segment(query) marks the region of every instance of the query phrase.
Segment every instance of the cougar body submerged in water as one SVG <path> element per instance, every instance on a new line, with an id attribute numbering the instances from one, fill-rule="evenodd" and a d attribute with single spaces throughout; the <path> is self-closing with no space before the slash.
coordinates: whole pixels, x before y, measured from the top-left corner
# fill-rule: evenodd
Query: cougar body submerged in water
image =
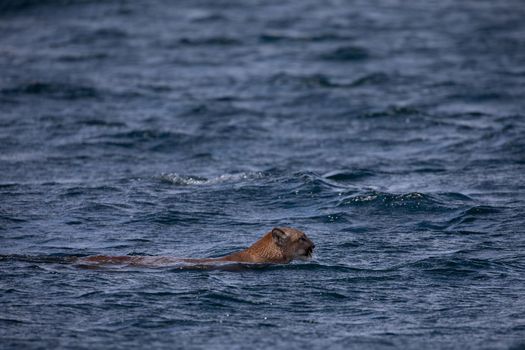
<path id="1" fill-rule="evenodd" d="M 301 259 L 306 260 L 312 256 L 315 245 L 302 231 L 288 227 L 278 227 L 273 229 L 252 245 L 244 250 L 221 257 L 215 258 L 183 258 L 148 256 L 112 256 L 98 255 L 78 258 L 77 263 L 93 265 L 119 264 L 123 265 L 146 266 L 161 266 L 179 263 L 197 264 L 234 263 L 273 264 L 285 264 L 290 262 L 295 259 Z"/>

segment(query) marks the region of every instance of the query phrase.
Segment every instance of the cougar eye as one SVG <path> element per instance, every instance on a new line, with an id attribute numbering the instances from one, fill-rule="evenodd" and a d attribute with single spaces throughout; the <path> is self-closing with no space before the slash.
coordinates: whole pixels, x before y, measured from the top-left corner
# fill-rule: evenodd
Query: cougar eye
<path id="1" fill-rule="evenodd" d="M 306 241 L 306 238 L 304 237 L 300 237 L 300 241 Z"/>

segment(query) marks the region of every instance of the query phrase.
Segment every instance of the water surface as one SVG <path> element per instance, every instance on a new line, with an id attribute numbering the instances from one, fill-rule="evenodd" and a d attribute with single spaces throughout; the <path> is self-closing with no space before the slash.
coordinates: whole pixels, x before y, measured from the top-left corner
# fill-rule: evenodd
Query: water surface
<path id="1" fill-rule="evenodd" d="M 391 349 L 519 349 L 525 346 L 525 218 L 525 121 L 524 117 L 525 57 L 525 8 L 521 1 L 449 1 L 431 2 L 371 1 L 160 1 L 48 1 L 0 1 L 0 254 L 9 256 L 0 259 L 0 338 L 3 349 L 51 348 L 266 349 Z M 154 269 L 115 267 L 95 271 L 60 262 L 71 255 L 164 255 L 184 257 L 219 256 L 246 247 L 274 226 L 287 225 L 303 229 L 316 244 L 314 260 L 287 265 L 231 270 L 190 270 L 171 267 Z"/>

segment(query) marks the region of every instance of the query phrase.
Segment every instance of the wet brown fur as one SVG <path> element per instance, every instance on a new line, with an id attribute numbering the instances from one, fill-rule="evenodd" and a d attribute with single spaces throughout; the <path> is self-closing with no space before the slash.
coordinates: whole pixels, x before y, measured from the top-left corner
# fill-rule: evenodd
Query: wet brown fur
<path id="1" fill-rule="evenodd" d="M 193 264 L 209 264 L 225 262 L 240 263 L 283 264 L 288 263 L 294 259 L 306 259 L 311 257 L 315 245 L 303 232 L 293 228 L 287 227 L 278 227 L 265 234 L 264 236 L 249 247 L 242 251 L 233 253 L 219 258 L 180 258 L 166 257 L 144 256 L 91 256 L 79 259 L 79 262 L 91 264 L 115 264 L 149 266 L 160 266 L 183 262 Z"/>

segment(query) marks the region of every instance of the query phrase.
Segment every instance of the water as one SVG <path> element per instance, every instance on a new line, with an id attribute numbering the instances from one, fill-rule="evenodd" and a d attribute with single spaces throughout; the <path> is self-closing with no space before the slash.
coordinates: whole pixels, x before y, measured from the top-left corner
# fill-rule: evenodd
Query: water
<path id="1" fill-rule="evenodd" d="M 522 349 L 525 345 L 525 218 L 525 123 L 524 114 L 525 60 L 525 8 L 521 1 L 442 1 L 438 2 L 366 1 L 64 1 L 0 1 L 0 255 L 14 255 L 0 260 L 0 337 L 2 348 L 81 348 L 236 349 L 247 348 L 302 349 L 316 348 L 345 349 Z M 289 225 L 304 230 L 317 245 L 313 261 L 237 271 L 124 268 L 89 270 L 58 262 L 71 255 L 126 254 L 195 257 L 218 256 L 246 247 L 274 226 Z"/>

